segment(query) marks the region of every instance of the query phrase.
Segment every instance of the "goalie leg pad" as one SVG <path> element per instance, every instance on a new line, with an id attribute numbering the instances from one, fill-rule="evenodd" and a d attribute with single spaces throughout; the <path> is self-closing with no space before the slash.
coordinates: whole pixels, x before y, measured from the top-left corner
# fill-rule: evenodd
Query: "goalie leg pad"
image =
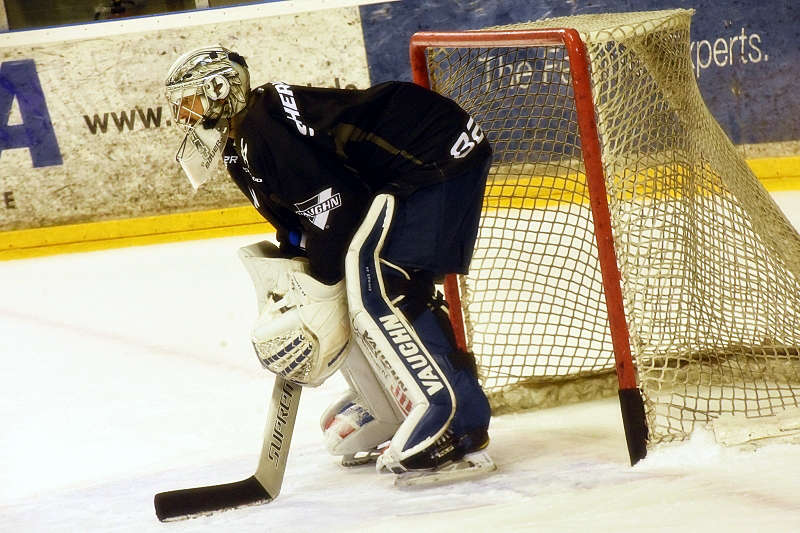
<path id="1" fill-rule="evenodd" d="M 467 453 L 484 448 L 488 443 L 488 427 L 491 414 L 489 403 L 478 381 L 474 368 L 469 363 L 474 361 L 473 357 L 456 349 L 448 318 L 439 316 L 442 311 L 428 308 L 420 314 L 413 323 L 414 329 L 439 365 L 448 380 L 456 398 L 456 409 L 447 431 L 439 441 L 424 452 L 400 462 L 403 469 L 412 470 L 432 468 L 440 464 L 460 457 Z M 397 471 L 397 465 L 390 467 L 391 457 L 386 456 L 387 468 Z"/>
<path id="2" fill-rule="evenodd" d="M 331 454 L 349 456 L 372 451 L 382 444 L 390 440 L 403 420 L 386 395 L 363 354 L 356 343 L 351 343 L 350 350 L 341 368 L 341 372 L 350 386 L 349 390 L 323 413 L 320 422 L 325 438 L 326 445 Z"/>
<path id="3" fill-rule="evenodd" d="M 382 383 L 406 418 L 379 462 L 379 466 L 404 469 L 404 463 L 413 468 L 431 468 L 473 449 L 485 445 L 489 416 L 488 403 L 473 376 L 464 377 L 449 364 L 448 355 L 455 350 L 429 310 L 424 312 L 412 323 L 393 302 L 402 300 L 387 296 L 385 280 L 390 270 L 397 268 L 382 261 L 380 253 L 391 223 L 395 199 L 389 195 L 379 195 L 374 201 L 363 223 L 352 240 L 346 259 L 347 292 L 354 335 Z M 473 409 L 468 398 L 460 407 L 456 398 L 473 394 L 480 396 Z M 466 432 L 475 435 L 464 442 L 464 430 L 470 425 L 475 428 Z M 474 419 L 470 424 L 460 423 L 469 418 Z M 457 424 L 452 424 L 458 413 Z"/>

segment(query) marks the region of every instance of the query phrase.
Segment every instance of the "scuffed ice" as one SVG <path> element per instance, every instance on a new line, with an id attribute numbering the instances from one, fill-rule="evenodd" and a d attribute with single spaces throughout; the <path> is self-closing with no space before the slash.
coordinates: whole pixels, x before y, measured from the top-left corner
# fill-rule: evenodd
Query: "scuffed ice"
<path id="1" fill-rule="evenodd" d="M 241 246 L 261 239 L 254 236 L 126 249 L 0 263 L 0 363 L 2 367 L 0 453 L 0 530 L 33 532 L 104 531 L 134 532 L 395 531 L 615 531 L 639 529 L 683 531 L 791 531 L 800 521 L 800 504 L 795 496 L 800 472 L 800 446 L 770 445 L 757 450 L 720 448 L 708 434 L 656 451 L 634 468 L 629 467 L 617 402 L 614 398 L 532 412 L 503 415 L 492 420 L 490 453 L 499 468 L 495 474 L 476 480 L 415 490 L 394 488 L 391 476 L 378 476 L 371 466 L 346 469 L 326 453 L 318 425 L 319 414 L 345 387 L 339 376 L 303 395 L 282 493 L 273 503 L 170 524 L 160 524 L 153 513 L 152 496 L 159 491 L 244 479 L 254 473 L 272 381 L 253 356 L 248 333 L 256 314 L 250 283 L 234 252 Z"/>

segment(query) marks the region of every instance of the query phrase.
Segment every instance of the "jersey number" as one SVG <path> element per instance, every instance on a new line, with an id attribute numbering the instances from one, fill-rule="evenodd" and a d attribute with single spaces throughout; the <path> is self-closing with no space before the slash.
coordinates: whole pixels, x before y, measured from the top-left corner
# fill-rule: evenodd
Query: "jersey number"
<path id="1" fill-rule="evenodd" d="M 459 159 L 468 155 L 478 143 L 482 141 L 484 137 L 484 135 L 479 125 L 475 123 L 471 117 L 466 126 L 466 131 L 461 132 L 458 138 L 451 148 L 450 153 L 454 158 Z"/>

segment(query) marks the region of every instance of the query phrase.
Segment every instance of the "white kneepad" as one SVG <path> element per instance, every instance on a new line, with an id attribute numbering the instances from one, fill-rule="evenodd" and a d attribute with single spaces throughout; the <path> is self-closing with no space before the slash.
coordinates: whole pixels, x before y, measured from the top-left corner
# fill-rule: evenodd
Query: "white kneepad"
<path id="1" fill-rule="evenodd" d="M 263 242 L 240 249 L 240 256 L 255 285 L 260 313 L 251 331 L 251 340 L 262 365 L 271 371 L 300 385 L 317 386 L 337 370 L 341 364 L 350 335 L 347 301 L 343 281 L 333 285 L 323 284 L 308 274 L 308 263 L 303 259 L 288 259 L 279 257 L 280 252 L 271 243 Z"/>
<path id="2" fill-rule="evenodd" d="M 395 409 L 358 346 L 353 342 L 340 371 L 351 387 L 346 393 L 323 412 L 320 423 L 329 452 L 334 455 L 350 455 L 373 450 L 381 444 L 390 440 L 403 420 L 403 416 Z"/>
<path id="3" fill-rule="evenodd" d="M 390 440 L 397 428 L 398 424 L 377 419 L 363 404 L 363 400 L 350 391 L 322 414 L 321 423 L 326 447 L 332 455 L 353 455 L 358 453 L 371 451 L 381 444 Z"/>

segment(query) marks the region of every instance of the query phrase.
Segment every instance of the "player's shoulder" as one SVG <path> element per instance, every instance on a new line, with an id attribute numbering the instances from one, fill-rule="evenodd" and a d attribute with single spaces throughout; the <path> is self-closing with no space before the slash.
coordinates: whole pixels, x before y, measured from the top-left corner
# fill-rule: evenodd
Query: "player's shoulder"
<path id="1" fill-rule="evenodd" d="M 273 81 L 254 89 L 262 95 L 262 100 L 272 105 L 282 105 L 293 98 L 298 98 L 305 100 L 326 102 L 331 100 L 343 102 L 360 103 L 389 98 L 424 99 L 441 98 L 438 94 L 417 84 L 405 81 L 387 81 L 373 85 L 365 89 L 321 87 L 291 84 Z"/>
<path id="2" fill-rule="evenodd" d="M 248 115 L 253 118 L 263 118 L 272 113 L 278 113 L 292 102 L 295 92 L 303 88 L 278 81 L 274 81 L 264 84 L 253 89 L 249 94 L 247 106 L 249 112 Z"/>
<path id="3" fill-rule="evenodd" d="M 398 102 L 405 102 L 409 105 L 435 106 L 454 107 L 458 107 L 454 101 L 445 96 L 418 84 L 406 81 L 389 81 L 373 85 L 369 90 L 377 96 L 381 94 L 385 94 L 389 95 Z"/>
<path id="4" fill-rule="evenodd" d="M 370 87 L 368 91 L 376 93 L 382 93 L 386 92 L 414 94 L 422 95 L 435 94 L 430 90 L 412 82 L 396 80 L 392 80 L 376 84 Z"/>
<path id="5" fill-rule="evenodd" d="M 312 90 L 319 90 L 319 88 L 309 86 L 295 85 L 281 81 L 272 81 L 255 88 L 252 92 L 257 94 L 260 98 L 260 101 L 272 103 L 289 100 L 297 93 L 301 93 Z"/>

